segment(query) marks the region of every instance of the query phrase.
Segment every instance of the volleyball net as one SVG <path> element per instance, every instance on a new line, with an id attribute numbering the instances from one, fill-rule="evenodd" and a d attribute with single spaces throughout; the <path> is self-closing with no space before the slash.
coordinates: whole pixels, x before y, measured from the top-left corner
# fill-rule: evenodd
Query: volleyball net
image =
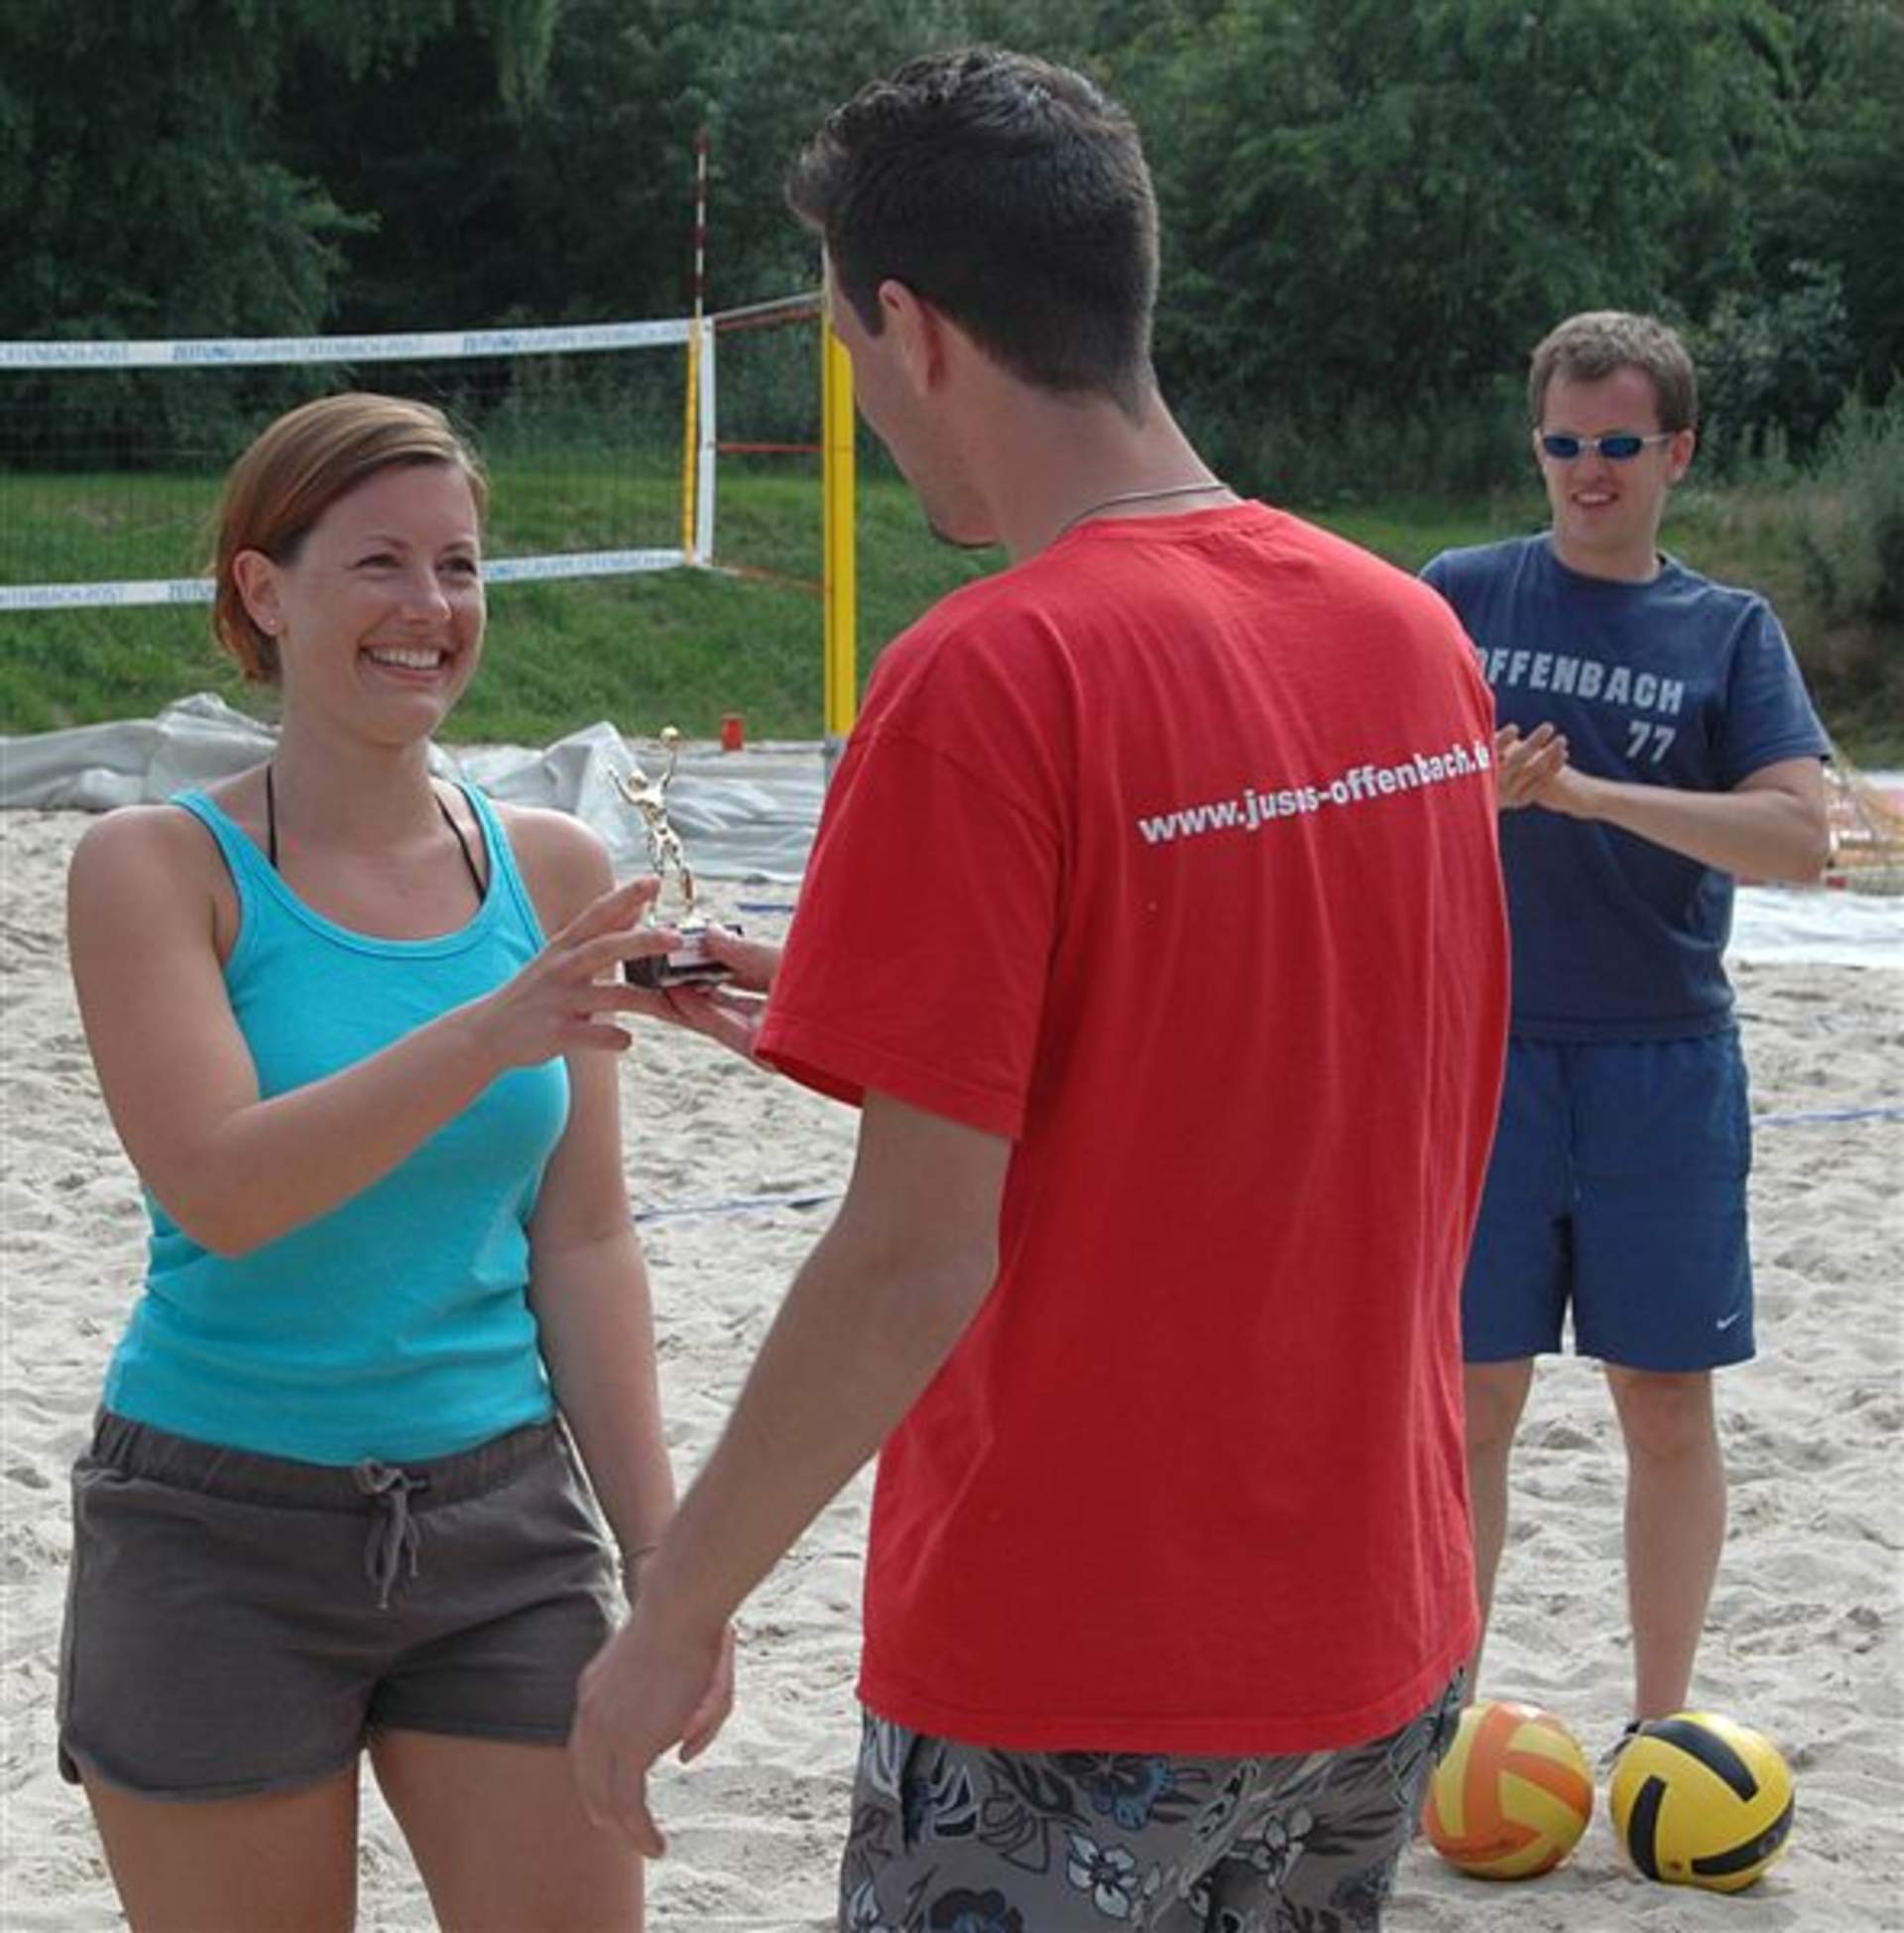
<path id="1" fill-rule="evenodd" d="M 850 383 L 814 293 L 703 315 L 555 327 L 263 338 L 0 342 L 0 619 L 43 611 L 208 603 L 213 590 L 205 571 L 218 493 L 231 460 L 266 423 L 301 401 L 347 389 L 377 390 L 436 404 L 473 437 L 495 480 L 485 576 L 492 587 L 690 568 L 765 579 L 813 598 L 826 661 L 828 731 L 851 726 L 853 449 Z M 762 480 L 727 527 L 721 485 L 742 476 Z M 845 434 L 834 421 L 845 380 Z"/>

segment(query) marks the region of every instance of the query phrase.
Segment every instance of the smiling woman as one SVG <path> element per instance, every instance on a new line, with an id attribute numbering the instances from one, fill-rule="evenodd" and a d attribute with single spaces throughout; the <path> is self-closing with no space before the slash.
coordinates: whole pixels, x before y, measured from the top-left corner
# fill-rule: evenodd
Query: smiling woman
<path id="1" fill-rule="evenodd" d="M 292 543 L 276 548 L 246 547 L 234 555 L 232 573 L 252 625 L 270 641 L 288 702 L 294 710 L 335 702 L 406 703 L 402 729 L 435 731 L 469 682 L 479 663 L 486 615 L 481 575 L 479 514 L 468 473 L 443 462 L 394 464 L 354 490 Z"/>
<path id="2" fill-rule="evenodd" d="M 346 506 L 359 487 L 425 468 L 462 481 L 470 526 L 461 537 L 474 560 L 490 488 L 480 459 L 437 410 L 385 396 L 358 394 L 330 397 L 292 411 L 268 427 L 237 460 L 225 486 L 212 564 L 214 580 L 214 631 L 251 680 L 273 682 L 278 670 L 276 629 L 251 604 L 259 564 L 270 563 L 287 568 L 296 565 L 311 533 L 334 507 Z"/>
<path id="3" fill-rule="evenodd" d="M 351 1922 L 360 1761 L 366 1751 L 446 1925 L 640 1926 L 640 1861 L 586 1822 L 564 1752 L 580 1670 L 615 1626 L 623 1567 L 657 1538 L 673 1501 L 658 1415 L 648 1285 L 622 1177 L 615 1053 L 627 1044 L 621 964 L 667 947 L 642 920 L 654 883 L 615 890 L 601 840 L 566 813 L 503 807 L 432 779 L 428 747 L 481 662 L 482 466 L 436 410 L 384 397 L 347 394 L 304 406 L 272 424 L 234 466 L 218 530 L 214 630 L 249 677 L 281 687 L 283 723 L 271 762 L 204 789 L 107 815 L 78 844 L 69 883 L 72 971 L 100 1087 L 151 1207 L 146 1290 L 113 1357 L 94 1440 L 74 1471 L 73 1570 L 60 1704 L 60 1768 L 83 1785 L 134 1926 L 343 1928 Z M 730 1667 L 722 1654 L 696 1724 L 710 1734 L 725 1713 Z"/>

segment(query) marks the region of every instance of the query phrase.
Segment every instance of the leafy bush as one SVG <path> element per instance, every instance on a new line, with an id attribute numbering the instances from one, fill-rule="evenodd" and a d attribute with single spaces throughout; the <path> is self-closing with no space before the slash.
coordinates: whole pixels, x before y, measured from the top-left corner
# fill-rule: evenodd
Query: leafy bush
<path id="1" fill-rule="evenodd" d="M 1904 620 L 1904 383 L 1897 385 L 1884 405 L 1874 407 L 1852 397 L 1825 439 L 1808 488 L 1798 496 L 1799 541 L 1809 585 L 1829 617 L 1844 622 L 1894 625 Z"/>
<path id="2" fill-rule="evenodd" d="M 1792 641 L 1815 701 L 1840 740 L 1865 763 L 1904 764 L 1904 384 L 1881 407 L 1849 400 L 1806 465 L 1796 466 L 1776 438 L 1728 483 L 1697 482 L 1674 494 L 1665 539 L 1667 547 L 1722 581 L 1750 585 L 1770 597 Z"/>
<path id="3" fill-rule="evenodd" d="M 1791 285 L 1781 290 L 1732 290 L 1722 297 L 1705 325 L 1688 330 L 1689 342 L 1702 376 L 1702 462 L 1719 474 L 1735 475 L 1767 452 L 1782 448 L 1801 459 L 1810 455 L 1837 415 L 1851 384 L 1859 356 L 1844 299 L 1842 271 L 1834 264 L 1798 260 L 1789 265 Z"/>
<path id="4" fill-rule="evenodd" d="M 1319 407 L 1314 399 L 1269 399 L 1259 411 L 1193 398 L 1181 410 L 1186 428 L 1205 456 L 1235 487 L 1281 503 L 1317 506 L 1407 498 L 1472 501 L 1533 481 L 1534 469 L 1527 441 L 1519 378 L 1499 378 L 1470 398 L 1447 397 L 1404 410 L 1373 396 L 1357 397 L 1336 408 Z"/>

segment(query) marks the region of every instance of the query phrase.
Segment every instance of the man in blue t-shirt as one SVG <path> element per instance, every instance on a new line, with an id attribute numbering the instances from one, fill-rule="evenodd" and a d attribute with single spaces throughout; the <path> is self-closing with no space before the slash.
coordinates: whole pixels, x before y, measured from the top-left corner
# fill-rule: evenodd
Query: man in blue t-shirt
<path id="1" fill-rule="evenodd" d="M 1553 512 L 1545 535 L 1438 555 L 1424 571 L 1464 620 L 1495 694 L 1501 844 L 1513 944 L 1512 1035 L 1499 1127 L 1464 1292 L 1468 1444 L 1480 1592 L 1486 1617 L 1505 1534 L 1509 1455 L 1538 1353 L 1557 1351 L 1570 1306 L 1577 1350 L 1603 1361 L 1627 1451 L 1626 1564 L 1638 1721 L 1683 1708 L 1726 1526 L 1726 1478 L 1713 1415 L 1711 1371 L 1753 1354 L 1745 1196 L 1750 1145 L 1745 1083 L 1724 963 L 1735 876 L 1813 881 L 1830 850 L 1821 759 L 1830 750 L 1777 618 L 1759 595 L 1709 582 L 1656 547 L 1668 492 L 1690 465 L 1696 442 L 1696 373 L 1680 337 L 1651 317 L 1608 311 L 1572 316 L 1535 348 L 1528 385 L 1535 453 Z"/>

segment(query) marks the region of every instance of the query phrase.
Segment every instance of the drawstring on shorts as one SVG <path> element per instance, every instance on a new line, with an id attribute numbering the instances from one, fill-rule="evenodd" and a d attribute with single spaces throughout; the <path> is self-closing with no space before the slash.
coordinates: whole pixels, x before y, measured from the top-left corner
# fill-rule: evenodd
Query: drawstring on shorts
<path id="1" fill-rule="evenodd" d="M 354 1483 L 375 1507 L 364 1558 L 365 1575 L 378 1590 L 378 1609 L 387 1611 L 406 1554 L 409 1560 L 409 1575 L 415 1579 L 418 1570 L 419 1533 L 410 1508 L 410 1496 L 429 1489 L 429 1479 L 413 1476 L 400 1467 L 365 1458 L 353 1468 Z"/>

